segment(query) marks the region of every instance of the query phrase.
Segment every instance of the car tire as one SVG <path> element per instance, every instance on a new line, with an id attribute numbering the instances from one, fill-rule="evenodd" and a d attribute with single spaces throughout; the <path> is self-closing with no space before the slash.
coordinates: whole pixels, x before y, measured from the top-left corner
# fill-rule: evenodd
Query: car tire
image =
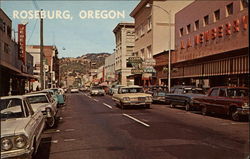
<path id="1" fill-rule="evenodd" d="M 186 111 L 190 111 L 191 109 L 190 104 L 188 103 L 185 104 L 185 109 Z"/>
<path id="2" fill-rule="evenodd" d="M 53 128 L 55 126 L 56 122 L 55 117 L 50 117 L 52 118 L 48 118 L 46 122 L 48 128 Z"/>
<path id="3" fill-rule="evenodd" d="M 202 106 L 201 111 L 202 115 L 204 115 L 204 116 L 208 114 L 207 109 L 207 107 L 206 106 Z"/>
<path id="4" fill-rule="evenodd" d="M 124 105 L 121 101 L 120 104 L 121 109 L 124 109 Z"/>
<path id="5" fill-rule="evenodd" d="M 150 104 L 146 104 L 145 106 L 148 110 L 149 108 L 150 110 L 151 106 Z"/>
<path id="6" fill-rule="evenodd" d="M 175 108 L 175 105 L 171 103 L 170 104 L 170 108 Z"/>
<path id="7" fill-rule="evenodd" d="M 230 118 L 234 121 L 240 121 L 240 116 L 236 108 L 232 108 L 231 110 L 230 108 Z"/>

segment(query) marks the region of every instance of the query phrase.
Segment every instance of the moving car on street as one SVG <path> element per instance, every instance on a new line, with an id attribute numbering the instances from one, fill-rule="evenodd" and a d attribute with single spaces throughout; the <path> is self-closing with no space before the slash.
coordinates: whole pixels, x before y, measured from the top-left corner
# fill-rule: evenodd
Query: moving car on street
<path id="1" fill-rule="evenodd" d="M 214 87 L 210 89 L 207 96 L 199 97 L 195 97 L 194 99 L 195 103 L 197 103 L 201 109 L 203 115 L 207 115 L 209 113 L 224 114 L 230 116 L 232 120 L 238 121 L 242 118 L 240 117 L 243 116 L 249 115 L 249 97 L 248 95 L 249 89 L 245 87 L 234 87 L 223 86 L 219 87 Z"/>
<path id="2" fill-rule="evenodd" d="M 39 111 L 34 112 L 26 97 L 22 96 L 8 96 L 4 97 L 0 97 L 1 119 L 1 159 L 10 158 L 32 158 L 37 151 L 41 140 L 41 136 L 44 129 L 45 124 L 43 114 Z"/>
<path id="3" fill-rule="evenodd" d="M 95 96 L 100 95 L 104 96 L 105 95 L 105 91 L 102 86 L 93 86 L 92 88 L 91 86 L 90 93 L 91 96 L 97 95 Z"/>
<path id="4" fill-rule="evenodd" d="M 44 93 L 40 93 L 38 94 L 30 94 L 24 95 L 29 101 L 34 111 L 41 111 L 43 114 L 46 120 L 47 127 L 50 128 L 54 127 L 57 123 L 59 119 L 60 115 L 59 110 L 57 107 L 56 103 L 51 101 Z"/>
<path id="5" fill-rule="evenodd" d="M 145 106 L 146 108 L 150 108 L 152 101 L 152 96 L 149 94 L 144 93 L 143 88 L 144 87 L 138 86 L 122 86 L 124 87 L 120 87 L 117 94 L 114 94 L 112 99 L 113 99 L 116 104 L 119 105 L 123 109 L 128 106 Z"/>
<path id="6" fill-rule="evenodd" d="M 174 108 L 176 105 L 185 107 L 185 110 L 188 111 L 192 109 L 198 109 L 194 107 L 196 106 L 195 105 L 193 101 L 193 98 L 197 96 L 201 96 L 201 97 L 205 96 L 205 91 L 201 88 L 200 88 L 193 86 L 174 86 L 171 91 L 171 92 L 166 94 L 165 101 L 166 103 L 170 104 L 170 107 Z"/>
<path id="7" fill-rule="evenodd" d="M 71 88 L 70 91 L 70 93 L 79 93 L 79 89 L 77 88 Z"/>

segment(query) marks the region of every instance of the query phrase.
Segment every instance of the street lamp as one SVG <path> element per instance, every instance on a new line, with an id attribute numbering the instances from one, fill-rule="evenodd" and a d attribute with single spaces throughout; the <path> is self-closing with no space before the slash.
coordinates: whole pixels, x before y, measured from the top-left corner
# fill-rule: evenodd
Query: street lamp
<path id="1" fill-rule="evenodd" d="M 168 52 L 169 54 L 168 59 L 169 57 L 168 62 L 168 89 L 170 93 L 171 83 L 171 54 L 170 56 L 171 48 L 171 15 L 170 11 L 168 11 L 163 8 L 159 6 L 148 3 L 146 5 L 146 8 L 150 8 L 152 6 L 162 9 L 164 12 L 168 14 L 169 18 L 169 45 L 168 43 L 169 47 Z"/>

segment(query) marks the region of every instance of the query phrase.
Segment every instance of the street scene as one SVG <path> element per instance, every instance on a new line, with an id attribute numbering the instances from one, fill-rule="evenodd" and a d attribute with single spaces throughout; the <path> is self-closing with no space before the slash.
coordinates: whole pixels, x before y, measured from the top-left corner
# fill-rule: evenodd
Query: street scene
<path id="1" fill-rule="evenodd" d="M 248 0 L 190 1 L 147 0 L 129 1 L 60 1 L 12 1 L 2 0 L 0 4 L 0 95 L 1 121 L 1 159 L 19 158 L 24 159 L 136 159 L 250 159 L 250 144 L 249 121 L 250 117 L 249 96 L 249 47 Z"/>

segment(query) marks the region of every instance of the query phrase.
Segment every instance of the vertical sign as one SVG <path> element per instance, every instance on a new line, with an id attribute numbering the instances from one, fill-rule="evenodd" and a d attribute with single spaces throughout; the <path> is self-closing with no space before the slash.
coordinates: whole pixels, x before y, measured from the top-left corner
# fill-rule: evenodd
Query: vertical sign
<path id="1" fill-rule="evenodd" d="M 18 50 L 18 54 L 20 59 L 22 59 L 22 60 L 25 65 L 26 47 L 26 25 L 22 24 L 18 24 L 18 48 L 19 46 Z"/>

